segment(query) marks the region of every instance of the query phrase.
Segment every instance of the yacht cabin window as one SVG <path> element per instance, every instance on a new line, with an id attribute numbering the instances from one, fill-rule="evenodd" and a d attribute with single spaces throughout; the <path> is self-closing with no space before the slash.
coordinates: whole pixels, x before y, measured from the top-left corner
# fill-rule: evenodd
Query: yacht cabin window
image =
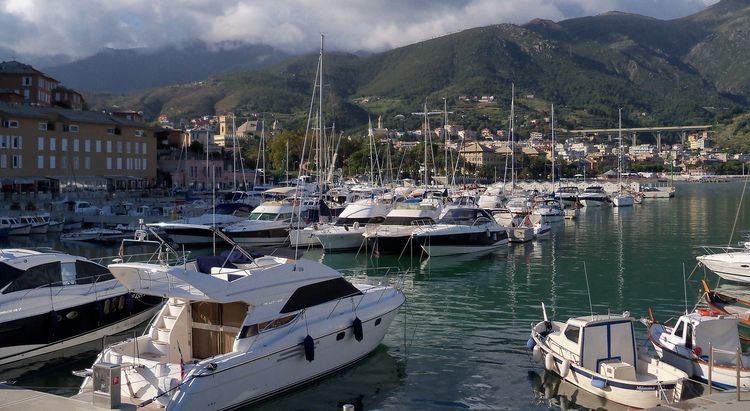
<path id="1" fill-rule="evenodd" d="M 71 262 L 61 263 L 62 285 L 72 285 L 76 283 L 76 278 L 75 263 Z"/>
<path id="2" fill-rule="evenodd" d="M 93 282 L 100 282 L 114 279 L 114 277 L 106 267 L 89 261 L 75 261 L 76 277 L 76 283 L 81 284 L 89 284 Z"/>
<path id="3" fill-rule="evenodd" d="M 61 278 L 61 263 L 58 261 L 50 263 L 42 264 L 30 268 L 22 272 L 2 293 L 5 294 L 22 290 L 29 290 L 42 287 L 46 287 L 56 285 L 60 286 Z"/>
<path id="4" fill-rule="evenodd" d="M 681 337 L 681 338 L 684 337 L 684 333 L 685 325 L 683 321 L 679 321 L 679 322 L 677 325 L 673 334 L 676 336 Z"/>

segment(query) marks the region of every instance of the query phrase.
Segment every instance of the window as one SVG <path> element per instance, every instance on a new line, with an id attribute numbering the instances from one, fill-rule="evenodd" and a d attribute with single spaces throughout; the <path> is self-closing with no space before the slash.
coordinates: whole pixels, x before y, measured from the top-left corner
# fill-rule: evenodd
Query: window
<path id="1" fill-rule="evenodd" d="M 51 169 L 55 169 L 56 167 L 56 157 L 54 156 L 50 156 L 49 159 L 49 168 Z"/>
<path id="2" fill-rule="evenodd" d="M 21 85 L 24 86 L 31 86 L 32 84 L 32 77 L 30 76 L 23 76 L 22 78 Z"/>
<path id="3" fill-rule="evenodd" d="M 684 335 L 684 331 L 685 325 L 683 321 L 680 321 L 675 329 L 674 333 L 672 333 L 676 336 L 683 337 Z"/>
<path id="4" fill-rule="evenodd" d="M 107 153 L 111 153 L 112 151 L 112 143 L 111 141 L 107 141 L 106 148 Z"/>
<path id="5" fill-rule="evenodd" d="M 66 132 L 76 133 L 79 132 L 79 126 L 70 124 L 71 125 L 66 124 L 64 125 L 63 126 L 63 131 Z"/>
<path id="6" fill-rule="evenodd" d="M 126 145 L 126 153 L 130 154 L 131 152 L 131 142 L 127 142 Z"/>
<path id="7" fill-rule="evenodd" d="M 63 151 L 67 151 L 68 147 L 68 140 L 65 138 L 64 137 L 61 141 L 61 150 Z"/>
<path id="8" fill-rule="evenodd" d="M 123 142 L 121 141 L 117 141 L 117 146 L 116 153 L 121 154 L 122 154 L 123 150 Z"/>
<path id="9" fill-rule="evenodd" d="M 89 155 L 84 158 L 84 168 L 87 170 L 91 169 L 90 168 L 90 163 L 91 163 Z"/>
<path id="10" fill-rule="evenodd" d="M 119 156 L 116 160 L 117 167 L 115 167 L 119 170 L 122 170 L 122 158 L 120 157 Z"/>
<path id="11" fill-rule="evenodd" d="M 107 128 L 107 134 L 114 135 L 115 133 L 115 128 Z"/>
<path id="12" fill-rule="evenodd" d="M 24 91 L 23 89 L 24 100 L 29 100 L 30 98 L 30 91 L 29 89 L 25 89 Z"/>
<path id="13" fill-rule="evenodd" d="M 38 137 L 38 150 L 44 150 L 44 137 Z"/>
<path id="14" fill-rule="evenodd" d="M 67 169 L 68 167 L 67 160 L 68 160 L 67 156 L 62 156 L 61 159 L 61 168 L 63 169 Z"/>
<path id="15" fill-rule="evenodd" d="M 299 314 L 292 314 L 269 321 L 264 322 L 256 324 L 248 325 L 243 326 L 238 336 L 239 339 L 250 337 L 257 335 L 260 333 L 272 330 L 286 325 L 292 322 Z"/>
<path id="16" fill-rule="evenodd" d="M 140 170 L 141 168 L 141 159 L 139 158 L 135 158 L 137 159 L 134 159 L 135 164 L 134 167 L 136 170 Z"/>
<path id="17" fill-rule="evenodd" d="M 49 150 L 53 151 L 56 150 L 56 139 L 55 137 L 51 137 L 49 141 Z"/>
<path id="18" fill-rule="evenodd" d="M 12 158 L 12 168 L 22 168 L 22 156 L 20 155 L 13 155 Z"/>
<path id="19" fill-rule="evenodd" d="M 67 262 L 61 264 L 61 269 L 62 285 L 72 285 L 76 283 L 76 277 L 75 262 Z"/>
<path id="20" fill-rule="evenodd" d="M 80 147 L 79 146 L 79 139 L 74 139 L 73 142 L 73 150 L 74 152 L 78 152 Z"/>
<path id="21" fill-rule="evenodd" d="M 43 155 L 39 155 L 37 161 L 37 165 L 38 169 L 43 169 L 44 167 L 44 157 Z"/>
<path id="22" fill-rule="evenodd" d="M 132 162 L 132 158 L 127 158 L 126 161 L 126 169 L 131 171 L 133 163 Z"/>
<path id="23" fill-rule="evenodd" d="M 0 168 L 7 168 L 7 155 L 5 154 L 1 154 L 0 157 Z"/>
<path id="24" fill-rule="evenodd" d="M 101 152 L 102 147 L 101 140 L 96 140 L 96 152 L 99 153 Z"/>
<path id="25" fill-rule="evenodd" d="M 55 285 L 59 285 L 61 280 L 61 263 L 58 261 L 32 267 L 21 273 L 2 293 L 5 294 L 22 290 L 26 290 Z"/>
<path id="26" fill-rule="evenodd" d="M 145 159 L 143 159 L 142 164 L 142 169 L 145 170 L 147 169 L 146 163 L 147 165 L 147 160 Z"/>
<path id="27" fill-rule="evenodd" d="M 87 261 L 75 261 L 76 275 L 76 282 L 79 284 L 89 284 L 93 282 L 99 282 L 114 279 L 113 276 L 107 268 L 95 263 Z"/>
<path id="28" fill-rule="evenodd" d="M 568 325 L 566 328 L 564 333 L 567 339 L 577 344 L 579 339 L 579 327 L 575 326 Z"/>
<path id="29" fill-rule="evenodd" d="M 299 288 L 295 291 L 281 310 L 280 313 L 289 313 L 337 299 L 363 294 L 357 288 L 342 278 L 333 279 L 307 285 Z"/>
<path id="30" fill-rule="evenodd" d="M 145 132 L 142 130 L 136 130 L 134 133 L 135 136 L 138 137 L 143 137 L 145 136 Z"/>
<path id="31" fill-rule="evenodd" d="M 77 157 L 73 157 L 73 168 L 74 170 L 78 170 L 79 168 L 79 157 L 75 156 Z"/>
<path id="32" fill-rule="evenodd" d="M 5 128 L 19 128 L 19 122 L 16 120 L 3 120 L 2 122 L 2 126 Z"/>
<path id="33" fill-rule="evenodd" d="M 140 146 L 137 142 L 134 144 L 135 154 L 140 154 Z"/>
<path id="34" fill-rule="evenodd" d="M 106 168 L 107 170 L 111 170 L 112 168 L 112 159 L 111 157 L 107 157 L 106 160 Z"/>
<path id="35" fill-rule="evenodd" d="M 91 150 L 91 141 L 87 139 L 84 142 L 84 151 L 86 152 L 90 152 Z"/>
<path id="36" fill-rule="evenodd" d="M 145 142 L 143 143 L 142 144 L 142 154 L 147 154 L 147 146 Z"/>
<path id="37" fill-rule="evenodd" d="M 0 135 L 0 148 L 7 148 L 9 143 L 9 137 L 11 136 L 4 135 Z"/>
<path id="38" fill-rule="evenodd" d="M 12 148 L 22 149 L 22 136 L 12 136 Z"/>

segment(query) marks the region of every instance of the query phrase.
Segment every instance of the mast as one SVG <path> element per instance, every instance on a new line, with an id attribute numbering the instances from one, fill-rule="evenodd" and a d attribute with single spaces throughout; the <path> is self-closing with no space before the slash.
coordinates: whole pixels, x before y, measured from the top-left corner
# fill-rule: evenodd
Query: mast
<path id="1" fill-rule="evenodd" d="M 554 104 L 551 104 L 551 127 L 552 149 L 551 148 L 552 155 L 552 190 L 554 194 L 555 180 L 555 142 L 554 119 Z"/>
<path id="2" fill-rule="evenodd" d="M 511 113 L 510 118 L 510 122 L 511 158 L 511 192 L 515 190 L 516 177 L 515 172 L 515 153 L 514 130 L 514 98 L 515 92 L 514 83 L 512 83 Z"/>
<path id="3" fill-rule="evenodd" d="M 448 164 L 448 141 L 447 124 L 448 120 L 447 105 L 447 100 L 444 96 L 443 100 L 444 102 L 444 121 L 443 125 L 444 143 L 444 155 L 445 181 L 444 186 L 448 186 L 448 173 L 449 169 Z"/>
<path id="4" fill-rule="evenodd" d="M 619 142 L 618 157 L 618 191 L 622 194 L 621 175 L 622 151 L 622 135 L 621 112 L 622 108 L 618 108 L 618 138 Z"/>
<path id="5" fill-rule="evenodd" d="M 323 163 L 324 149 L 324 130 L 323 111 L 322 107 L 323 101 L 323 63 L 324 41 L 324 34 L 321 33 L 320 43 L 319 64 L 319 93 L 318 122 L 318 129 L 319 133 L 318 138 L 318 151 L 317 162 L 318 178 L 319 184 L 323 184 L 323 172 L 324 168 Z"/>
<path id="6" fill-rule="evenodd" d="M 237 148 L 237 142 L 235 128 L 235 115 L 232 111 L 232 130 L 233 152 L 233 191 L 237 190 L 236 172 L 237 166 L 236 156 Z"/>

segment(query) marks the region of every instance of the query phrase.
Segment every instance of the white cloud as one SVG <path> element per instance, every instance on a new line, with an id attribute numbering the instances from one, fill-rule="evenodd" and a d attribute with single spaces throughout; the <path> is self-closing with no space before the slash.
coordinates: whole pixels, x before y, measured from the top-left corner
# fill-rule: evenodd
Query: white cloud
<path id="1" fill-rule="evenodd" d="M 80 56 L 93 53 L 104 47 L 121 48 L 150 47 L 196 39 L 212 42 L 227 40 L 264 43 L 292 52 L 315 50 L 319 42 L 319 33 L 325 32 L 329 48 L 347 50 L 380 50 L 404 45 L 467 28 L 507 22 L 521 24 L 535 18 L 558 20 L 616 10 L 638 13 L 660 18 L 676 18 L 695 12 L 719 0 L 416 0 L 141 0 L 0 0 L 0 48 L 12 49 L 20 53 L 47 54 L 65 53 Z"/>

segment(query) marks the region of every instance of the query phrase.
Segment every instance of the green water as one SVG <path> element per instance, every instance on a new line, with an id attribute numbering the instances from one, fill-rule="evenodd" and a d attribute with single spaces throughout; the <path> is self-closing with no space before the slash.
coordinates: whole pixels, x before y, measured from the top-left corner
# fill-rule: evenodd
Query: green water
<path id="1" fill-rule="evenodd" d="M 407 300 L 380 348 L 362 363 L 308 387 L 258 405 L 252 409 L 273 410 L 334 410 L 349 402 L 361 409 L 398 410 L 486 409 L 549 409 L 562 400 L 594 407 L 603 405 L 581 393 L 560 398 L 570 387 L 561 386 L 559 380 L 544 375 L 541 365 L 531 361 L 525 347 L 531 324 L 541 320 L 540 302 L 544 302 L 551 317 L 560 320 L 589 313 L 588 280 L 593 311 L 619 313 L 628 310 L 636 318 L 647 315 L 647 309 L 652 306 L 658 319 L 665 319 L 684 311 L 683 265 L 686 276 L 692 274 L 687 286 L 688 304 L 692 309 L 700 294 L 699 279 L 705 275 L 701 268 L 692 273 L 701 244 L 727 244 L 736 218 L 738 230 L 750 229 L 750 209 L 739 206 L 743 183 L 706 184 L 681 184 L 674 199 L 646 199 L 642 205 L 623 209 L 584 209 L 577 220 L 557 223 L 548 239 L 512 246 L 506 251 L 480 255 L 435 258 L 422 261 L 409 256 L 372 259 L 364 255 L 348 254 L 323 255 L 319 250 L 309 250 L 304 258 L 319 259 L 336 268 L 397 266 L 410 271 L 402 278 Z M 78 380 L 67 376 L 67 368 L 85 364 L 92 354 L 81 354 L 73 359 L 53 363 L 50 372 L 30 372 L 18 381 L 19 385 L 75 387 Z M 91 256 L 115 250 L 79 246 L 70 252 Z M 17 239 L 13 246 L 48 245 L 60 247 L 59 243 L 43 244 L 43 240 Z M 646 328 L 636 325 L 642 345 Z M 713 285 L 718 277 L 707 274 Z"/>

